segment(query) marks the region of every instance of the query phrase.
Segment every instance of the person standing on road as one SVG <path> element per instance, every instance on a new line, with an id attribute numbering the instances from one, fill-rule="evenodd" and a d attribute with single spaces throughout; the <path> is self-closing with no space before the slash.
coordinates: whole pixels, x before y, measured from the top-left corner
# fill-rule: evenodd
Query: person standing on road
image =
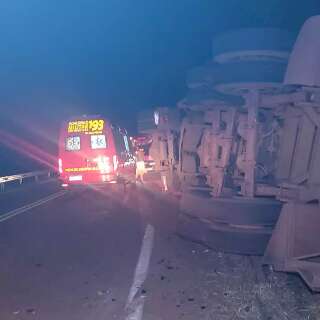
<path id="1" fill-rule="evenodd" d="M 144 156 L 144 150 L 142 149 L 138 149 L 137 154 L 136 171 L 136 177 L 137 181 L 139 179 L 143 184 L 144 180 L 145 167 Z"/>

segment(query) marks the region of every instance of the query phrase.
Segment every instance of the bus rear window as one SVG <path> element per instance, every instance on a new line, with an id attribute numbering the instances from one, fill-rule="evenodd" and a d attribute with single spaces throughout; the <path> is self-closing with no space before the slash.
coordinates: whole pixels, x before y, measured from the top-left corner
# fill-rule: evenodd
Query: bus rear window
<path id="1" fill-rule="evenodd" d="M 107 148 L 107 144 L 105 135 L 91 135 L 91 148 L 94 149 L 103 149 Z"/>
<path id="2" fill-rule="evenodd" d="M 68 137 L 66 138 L 66 142 L 65 146 L 67 151 L 76 151 L 80 150 L 80 137 L 78 136 L 71 136 L 73 137 Z"/>

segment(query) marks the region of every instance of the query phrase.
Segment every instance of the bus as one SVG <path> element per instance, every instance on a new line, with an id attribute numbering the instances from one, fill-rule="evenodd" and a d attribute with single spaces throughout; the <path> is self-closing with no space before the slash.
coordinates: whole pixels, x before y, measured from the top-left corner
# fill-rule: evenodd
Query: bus
<path id="1" fill-rule="evenodd" d="M 63 123 L 60 131 L 59 142 L 58 168 L 61 182 L 64 187 L 71 185 L 79 185 L 124 182 L 134 179 L 135 173 L 135 161 L 134 154 L 130 139 L 124 129 L 114 125 L 106 118 L 99 116 L 80 116 Z"/>

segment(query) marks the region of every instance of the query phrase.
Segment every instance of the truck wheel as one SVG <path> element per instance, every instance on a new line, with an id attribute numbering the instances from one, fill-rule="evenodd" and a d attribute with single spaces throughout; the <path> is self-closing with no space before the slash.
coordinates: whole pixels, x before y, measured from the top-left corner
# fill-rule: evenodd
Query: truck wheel
<path id="1" fill-rule="evenodd" d="M 295 42 L 295 35 L 287 31 L 274 28 L 247 28 L 227 32 L 217 36 L 213 39 L 212 50 L 214 61 L 219 62 L 228 62 L 238 60 L 246 60 L 259 59 L 268 60 L 272 59 L 287 60 L 289 53 L 290 53 Z"/>

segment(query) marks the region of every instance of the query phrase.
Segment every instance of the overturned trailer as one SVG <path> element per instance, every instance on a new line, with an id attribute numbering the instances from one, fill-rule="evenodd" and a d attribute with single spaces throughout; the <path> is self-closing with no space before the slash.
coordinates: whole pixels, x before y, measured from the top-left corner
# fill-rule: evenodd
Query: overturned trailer
<path id="1" fill-rule="evenodd" d="M 153 147 L 158 156 L 159 169 L 168 189 L 179 190 L 181 194 L 181 219 L 179 229 L 181 235 L 206 244 L 217 250 L 239 253 L 264 255 L 264 262 L 272 265 L 279 271 L 298 272 L 313 290 L 320 290 L 320 205 L 320 58 L 320 41 L 316 33 L 320 25 L 320 15 L 308 20 L 302 28 L 297 39 L 287 32 L 276 29 L 245 29 L 227 33 L 213 39 L 213 60 L 189 72 L 187 80 L 189 92 L 174 111 L 166 108 L 156 109 L 157 129 L 153 130 L 154 142 Z"/>

